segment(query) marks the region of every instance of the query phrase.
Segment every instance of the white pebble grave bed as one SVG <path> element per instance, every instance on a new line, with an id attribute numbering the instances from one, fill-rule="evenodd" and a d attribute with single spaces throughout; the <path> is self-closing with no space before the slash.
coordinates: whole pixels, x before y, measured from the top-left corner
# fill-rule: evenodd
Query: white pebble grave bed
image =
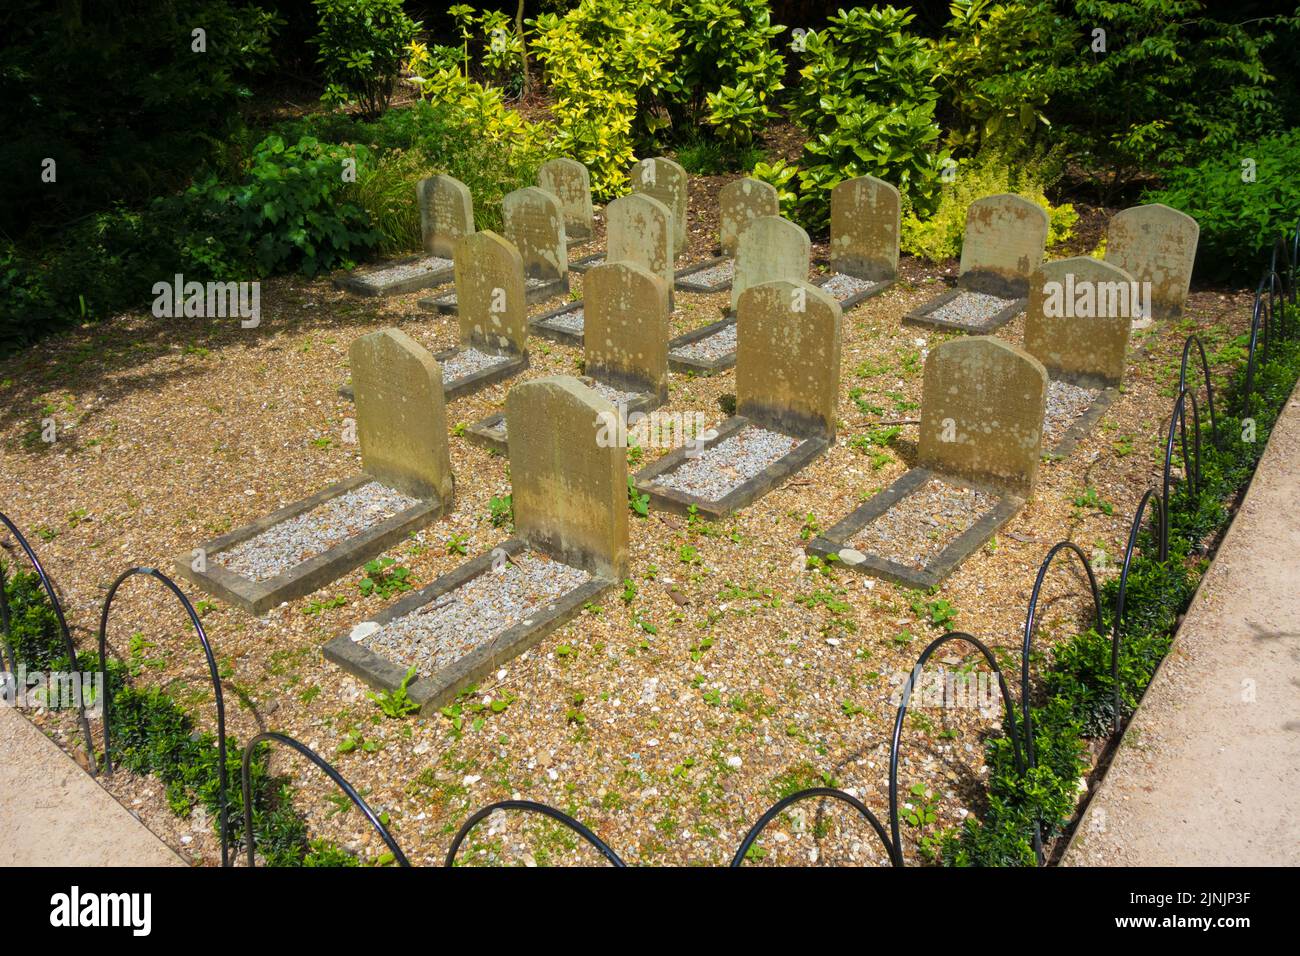
<path id="1" fill-rule="evenodd" d="M 654 484 L 709 501 L 718 501 L 801 445 L 802 440 L 749 424 L 738 432 L 707 448 L 696 457 L 686 459 L 682 465 L 655 478 Z"/>

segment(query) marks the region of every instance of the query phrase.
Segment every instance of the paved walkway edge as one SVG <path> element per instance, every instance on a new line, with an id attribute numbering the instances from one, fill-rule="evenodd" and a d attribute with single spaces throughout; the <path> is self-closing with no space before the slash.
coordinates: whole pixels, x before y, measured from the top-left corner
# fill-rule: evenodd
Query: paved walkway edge
<path id="1" fill-rule="evenodd" d="M 0 866 L 185 866 L 181 859 L 51 740 L 12 706 L 0 704 L 0 831 Z"/>
<path id="2" fill-rule="evenodd" d="M 1300 389 L 1297 385 L 1278 419 L 1248 492 L 1196 594 L 1173 643 L 1122 738 L 1111 765 L 1079 823 L 1061 862 L 1067 866 L 1128 865 L 1167 866 L 1297 865 L 1300 861 L 1300 612 Z"/>

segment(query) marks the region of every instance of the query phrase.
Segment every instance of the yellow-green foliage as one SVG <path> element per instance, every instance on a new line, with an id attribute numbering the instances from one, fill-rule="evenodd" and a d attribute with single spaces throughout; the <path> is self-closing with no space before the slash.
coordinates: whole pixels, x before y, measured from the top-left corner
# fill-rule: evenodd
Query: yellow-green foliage
<path id="1" fill-rule="evenodd" d="M 432 163 L 420 149 L 401 150 L 397 149 L 386 154 L 376 163 L 362 165 L 358 170 L 356 199 L 369 215 L 373 225 L 380 235 L 378 246 L 380 254 L 387 256 L 419 250 L 422 240 L 418 205 L 414 200 L 416 183 L 430 174 Z"/>
<path id="2" fill-rule="evenodd" d="M 968 207 L 982 197 L 1002 193 L 1014 193 L 1037 203 L 1049 214 L 1048 248 L 1070 239 L 1079 216 L 1071 203 L 1054 206 L 1046 199 L 1045 191 L 1056 179 L 1052 157 L 1013 158 L 991 147 L 981 151 L 976 157 L 958 163 L 953 177 L 941 186 L 938 204 L 933 215 L 920 217 L 905 198 L 901 227 L 900 244 L 902 251 L 936 262 L 960 256 Z"/>

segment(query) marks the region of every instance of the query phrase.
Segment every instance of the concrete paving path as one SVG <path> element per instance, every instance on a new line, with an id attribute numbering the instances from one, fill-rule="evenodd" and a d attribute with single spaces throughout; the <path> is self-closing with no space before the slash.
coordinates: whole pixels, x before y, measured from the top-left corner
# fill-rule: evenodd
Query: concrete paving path
<path id="1" fill-rule="evenodd" d="M 1292 395 L 1275 429 L 1249 492 L 1193 602 L 1169 654 L 1156 675 L 1064 857 L 1063 866 L 1300 865 L 1300 387 Z"/>
<path id="2" fill-rule="evenodd" d="M 0 705 L 0 866 L 184 866 L 184 862 L 96 782 L 76 762 L 11 706 Z"/>

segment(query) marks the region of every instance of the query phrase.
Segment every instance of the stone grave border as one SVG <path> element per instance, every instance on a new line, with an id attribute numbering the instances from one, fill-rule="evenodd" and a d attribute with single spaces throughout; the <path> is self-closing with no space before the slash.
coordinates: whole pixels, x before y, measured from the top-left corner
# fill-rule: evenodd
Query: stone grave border
<path id="1" fill-rule="evenodd" d="M 898 281 L 897 277 L 880 280 L 872 280 L 846 273 L 832 272 L 825 275 L 817 276 L 810 280 L 810 284 L 820 288 L 828 283 L 839 274 L 858 281 L 878 283 L 877 287 L 864 290 L 854 293 L 842 301 L 829 292 L 826 293 L 840 305 L 842 313 L 855 307 L 862 302 L 874 297 L 886 291 L 895 285 Z"/>
<path id="2" fill-rule="evenodd" d="M 470 375 L 444 382 L 444 401 L 449 402 L 486 387 L 512 377 L 530 367 L 530 360 L 528 355 L 511 358 L 505 362 L 481 370 Z M 434 353 L 435 360 L 441 362 L 462 350 L 464 346 L 454 346 Z M 339 387 L 338 392 L 339 397 L 351 401 L 355 401 L 354 390 L 350 382 Z"/>
<path id="3" fill-rule="evenodd" d="M 463 436 L 468 442 L 504 457 L 508 457 L 508 439 L 502 435 L 500 428 L 505 419 L 505 412 L 501 410 L 490 414 L 466 426 Z M 647 413 L 665 404 L 667 399 L 653 392 L 643 392 L 631 401 L 622 404 L 614 403 L 616 410 L 623 412 L 625 422 L 626 416 L 635 413 Z M 576 376 L 580 382 L 589 387 L 593 380 L 588 376 Z"/>
<path id="4" fill-rule="evenodd" d="M 567 295 L 570 289 L 567 274 L 564 278 L 539 284 L 532 280 L 525 278 L 525 305 L 534 304 L 561 295 Z M 454 290 L 420 299 L 416 303 L 420 308 L 444 315 L 458 315 L 458 301 L 454 303 L 444 301 L 447 295 L 453 294 Z"/>
<path id="5" fill-rule="evenodd" d="M 729 290 L 732 284 L 732 278 L 709 284 L 692 281 L 692 276 L 720 265 L 731 260 L 730 256 L 716 256 L 682 268 L 675 272 L 674 287 L 679 290 L 699 294 L 711 294 Z"/>
<path id="6" fill-rule="evenodd" d="M 1096 427 L 1102 417 L 1119 395 L 1118 386 L 1104 386 L 1091 404 L 1071 425 L 1052 449 L 1044 452 L 1044 457 L 1054 460 L 1067 458 L 1072 454 L 1078 443 Z M 1075 381 L 1068 377 L 1060 380 L 1086 387 L 1098 387 L 1088 385 L 1086 380 Z M 1049 377 L 1049 391 L 1052 382 L 1058 380 Z"/>
<path id="7" fill-rule="evenodd" d="M 668 344 L 669 371 L 685 374 L 690 373 L 707 376 L 735 367 L 736 351 L 734 350 L 715 359 L 707 360 L 676 356 L 672 353 L 676 349 L 708 337 L 737 322 L 733 314 L 711 323 L 671 338 Z"/>
<path id="8" fill-rule="evenodd" d="M 380 288 L 364 282 L 364 277 L 381 272 L 386 269 L 410 264 L 426 259 L 435 257 L 428 253 L 421 253 L 382 263 L 359 272 L 355 270 L 332 281 L 333 288 L 365 297 L 377 298 L 403 294 L 443 285 L 453 281 L 454 269 L 450 266 L 443 270 L 401 280 Z"/>
<path id="9" fill-rule="evenodd" d="M 697 445 L 688 445 L 675 449 L 639 471 L 633 477 L 633 483 L 638 492 L 649 495 L 650 501 L 662 510 L 686 516 L 693 505 L 699 513 L 714 519 L 720 519 L 746 506 L 775 488 L 830 448 L 832 442 L 824 437 L 787 436 L 802 441 L 799 446 L 735 488 L 721 499 L 711 500 L 652 484 L 659 475 L 672 471 L 695 455 L 693 449 L 706 450 L 747 427 L 765 427 L 746 417 L 737 415 L 725 420 L 713 429 L 715 436 Z"/>
<path id="10" fill-rule="evenodd" d="M 259 616 L 282 603 L 311 593 L 327 585 L 438 518 L 448 503 L 436 500 L 424 501 L 336 544 L 274 577 L 261 581 L 253 581 L 227 569 L 213 560 L 213 556 L 274 526 L 305 513 L 336 497 L 376 480 L 364 473 L 333 484 L 310 496 L 290 504 L 266 516 L 198 545 L 206 555 L 206 571 L 195 571 L 192 566 L 192 554 L 187 552 L 174 556 L 173 563 L 178 574 L 219 599 Z"/>
<path id="11" fill-rule="evenodd" d="M 594 266 L 603 264 L 607 253 L 600 251 L 596 251 L 588 254 L 578 259 L 568 262 L 568 268 L 570 272 L 584 273 Z"/>
<path id="12" fill-rule="evenodd" d="M 982 547 L 1009 520 L 1024 506 L 1024 500 L 1016 496 L 942 475 L 928 468 L 913 467 L 805 546 L 808 553 L 826 559 L 836 559 L 837 565 L 871 575 L 891 583 L 917 589 L 928 589 L 939 584 L 968 558 Z M 886 512 L 931 479 L 978 489 L 999 498 L 995 504 L 919 571 L 873 553 L 864 553 L 864 561 L 852 563 L 839 557 L 840 550 L 852 547 L 847 542 L 869 523 Z"/>
<path id="13" fill-rule="evenodd" d="M 594 576 L 591 580 L 564 594 L 527 619 L 499 633 L 460 658 L 431 674 L 421 675 L 407 687 L 408 698 L 420 707 L 421 716 L 432 716 L 467 686 L 476 683 L 503 664 L 536 644 L 547 635 L 579 614 L 585 605 L 615 583 L 614 579 Z M 481 554 L 423 588 L 407 595 L 364 621 L 384 625 L 433 601 L 482 574 L 491 574 L 494 556 L 501 551 L 511 557 L 534 550 L 521 538 L 510 538 L 496 548 Z M 323 657 L 371 686 L 390 691 L 401 686 L 407 669 L 352 640 L 351 627 L 330 640 L 322 649 Z"/>
<path id="14" fill-rule="evenodd" d="M 981 291 L 958 286 L 921 305 L 905 314 L 903 318 L 904 323 L 947 331 L 965 332 L 980 335 L 989 334 L 1006 324 L 1027 308 L 1028 296 L 1017 298 L 1009 305 L 982 322 L 977 324 L 968 324 L 950 320 L 942 320 L 931 318 L 931 314 L 940 307 L 964 293 Z"/>
<path id="15" fill-rule="evenodd" d="M 582 347 L 584 339 L 583 335 L 566 329 L 545 324 L 548 320 L 584 307 L 583 300 L 576 300 L 548 310 L 528 320 L 529 334 L 538 336 L 560 344 Z"/>

